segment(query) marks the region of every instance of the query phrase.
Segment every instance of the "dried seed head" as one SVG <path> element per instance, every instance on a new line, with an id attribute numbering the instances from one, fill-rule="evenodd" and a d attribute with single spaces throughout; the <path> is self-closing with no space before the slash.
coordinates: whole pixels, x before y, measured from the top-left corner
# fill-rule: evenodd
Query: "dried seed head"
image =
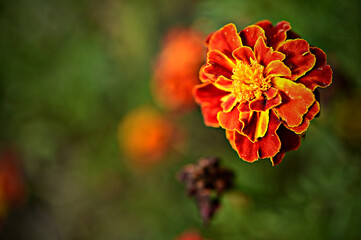
<path id="1" fill-rule="evenodd" d="M 207 224 L 220 206 L 220 198 L 223 192 L 231 188 L 233 184 L 234 174 L 233 172 L 220 166 L 218 158 L 212 157 L 208 157 L 206 158 L 201 158 L 197 164 L 190 164 L 185 166 L 178 174 L 178 180 L 186 184 L 186 191 L 189 196 L 195 199 L 204 223 Z"/>

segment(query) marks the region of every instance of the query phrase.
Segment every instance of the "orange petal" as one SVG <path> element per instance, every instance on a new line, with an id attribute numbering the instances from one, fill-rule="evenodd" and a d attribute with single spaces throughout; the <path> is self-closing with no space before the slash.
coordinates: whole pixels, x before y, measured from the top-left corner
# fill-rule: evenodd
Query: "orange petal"
<path id="1" fill-rule="evenodd" d="M 276 60 L 269 63 L 265 69 L 265 75 L 268 76 L 283 76 L 287 77 L 291 76 L 291 70 L 282 62 L 278 60 Z"/>
<path id="2" fill-rule="evenodd" d="M 242 133 L 248 137 L 251 142 L 254 142 L 263 137 L 266 133 L 268 128 L 269 118 L 269 111 L 264 111 L 266 112 L 251 112 L 251 114 L 246 114 L 248 115 L 242 114 L 240 116 L 240 122 L 241 120 L 243 126 L 242 130 L 241 134 Z"/>
<path id="3" fill-rule="evenodd" d="M 258 63 L 259 63 L 264 66 L 266 66 L 271 62 L 276 60 L 280 60 L 281 61 L 285 59 L 285 55 L 283 53 L 275 51 L 270 47 L 267 47 L 263 38 L 259 38 L 256 43 L 254 49 L 255 55 Z"/>
<path id="4" fill-rule="evenodd" d="M 204 69 L 207 65 L 206 64 L 202 66 L 199 72 L 199 79 L 202 80 L 200 81 L 204 83 L 209 81 L 209 79 L 210 81 L 212 76 L 209 77 L 208 75 L 204 73 Z"/>
<path id="5" fill-rule="evenodd" d="M 301 141 L 300 140 L 300 135 L 296 134 L 293 132 L 287 129 L 283 126 L 281 126 L 277 131 L 277 135 L 278 135 L 281 141 L 281 147 L 280 152 L 275 155 L 275 156 L 270 158 L 271 161 L 273 166 L 279 164 L 282 160 L 286 152 L 298 149 L 300 145 Z"/>
<path id="6" fill-rule="evenodd" d="M 211 83 L 204 83 L 202 84 L 196 85 L 193 89 L 193 94 L 195 101 L 199 104 L 205 104 L 205 103 L 213 105 L 214 102 L 220 102 L 220 99 L 226 95 L 228 93 L 221 90 L 217 88 Z"/>
<path id="7" fill-rule="evenodd" d="M 264 93 L 264 94 L 267 98 L 268 99 L 274 98 L 277 94 L 278 92 L 278 90 L 272 87 L 271 87 L 265 92 Z"/>
<path id="8" fill-rule="evenodd" d="M 235 144 L 234 142 L 235 136 L 235 132 L 237 131 L 232 131 L 226 130 L 225 133 L 226 133 L 226 137 L 229 141 L 233 149 L 236 150 Z"/>
<path id="9" fill-rule="evenodd" d="M 291 69 L 292 73 L 291 80 L 295 80 L 302 76 L 307 72 L 312 69 L 316 62 L 316 58 L 310 51 L 309 45 L 306 40 L 300 39 L 296 39 L 292 40 L 288 40 L 281 45 L 278 50 L 287 56 L 283 62 Z"/>
<path id="10" fill-rule="evenodd" d="M 207 53 L 207 63 L 214 65 L 217 64 L 228 70 L 229 71 L 233 72 L 232 71 L 236 66 L 233 61 L 229 59 L 226 55 L 221 52 L 216 50 L 212 50 Z"/>
<path id="11" fill-rule="evenodd" d="M 207 64 L 200 70 L 203 72 L 202 75 L 203 79 L 205 76 L 206 80 L 205 82 L 208 81 L 214 82 L 215 81 L 219 78 L 217 77 L 223 76 L 227 78 L 231 78 L 233 74 L 233 73 L 228 70 L 222 66 L 221 66 L 217 64 L 210 65 L 212 64 Z"/>
<path id="12" fill-rule="evenodd" d="M 282 99 L 280 95 L 278 93 L 274 98 L 268 99 L 267 97 L 263 97 L 263 96 L 250 102 L 249 106 L 250 110 L 255 111 L 265 111 L 281 104 L 282 103 Z"/>
<path id="13" fill-rule="evenodd" d="M 259 149 L 258 153 L 260 158 L 267 158 L 275 156 L 279 151 L 281 147 L 281 142 L 276 132 L 279 127 L 281 123 L 281 122 L 277 116 L 274 112 L 274 111 L 270 110 L 269 119 L 268 130 L 265 136 L 259 140 Z"/>
<path id="14" fill-rule="evenodd" d="M 222 101 L 221 106 L 224 112 L 229 112 L 234 108 L 237 103 L 237 101 L 233 94 L 229 94 L 225 96 L 220 100 Z"/>
<path id="15" fill-rule="evenodd" d="M 254 47 L 256 42 L 260 37 L 264 39 L 266 39 L 264 30 L 260 27 L 256 25 L 252 25 L 247 27 L 239 33 L 242 40 L 243 45 L 248 46 L 252 48 Z"/>
<path id="16" fill-rule="evenodd" d="M 288 22 L 284 21 L 279 22 L 276 26 L 273 27 L 272 23 L 268 20 L 264 20 L 257 23 L 255 24 L 261 27 L 265 32 L 265 34 L 267 38 L 268 46 L 272 47 L 273 49 L 277 50 L 280 45 L 285 41 L 287 37 L 287 33 L 291 28 L 290 24 Z"/>
<path id="17" fill-rule="evenodd" d="M 249 162 L 253 162 L 261 158 L 273 157 L 278 153 L 281 147 L 281 142 L 276 133 L 277 130 L 281 123 L 278 118 L 273 111 L 270 111 L 268 129 L 266 135 L 257 142 L 252 142 L 245 136 L 234 131 L 234 138 L 228 138 L 234 141 L 233 142 L 234 147 L 237 152 L 242 159 Z"/>
<path id="18" fill-rule="evenodd" d="M 227 56 L 219 51 L 215 50 L 211 51 L 209 51 L 207 55 L 207 66 L 203 68 L 203 72 L 213 81 L 217 80 L 218 77 L 222 75 L 230 79 L 233 74 L 232 71 L 236 66 Z"/>
<path id="19" fill-rule="evenodd" d="M 231 92 L 233 88 L 233 81 L 229 79 L 222 76 L 221 76 L 214 82 L 214 86 L 215 86 L 220 89 L 224 91 Z"/>
<path id="20" fill-rule="evenodd" d="M 241 47 L 235 50 L 233 53 L 234 58 L 243 62 L 246 64 L 250 65 L 251 63 L 251 57 L 254 61 L 255 59 L 255 57 L 253 52 L 251 48 L 246 46 L 242 47 Z"/>
<path id="21" fill-rule="evenodd" d="M 304 85 L 295 83 L 290 80 L 276 77 L 272 80 L 273 86 L 280 91 L 282 99 L 282 104 L 275 108 L 276 113 L 286 122 L 288 126 L 293 127 L 299 126 L 302 123 L 304 114 L 307 113 L 309 107 L 314 103 L 315 99 L 314 95 L 311 90 L 307 89 Z"/>
<path id="22" fill-rule="evenodd" d="M 239 117 L 240 113 L 238 109 L 237 108 L 233 108 L 233 110 L 227 113 L 222 111 L 218 112 L 217 118 L 221 127 L 229 131 L 235 131 L 235 130 L 240 132 L 242 127 L 242 123 L 239 121 Z"/>
<path id="23" fill-rule="evenodd" d="M 297 82 L 304 84 L 309 89 L 313 90 L 317 87 L 326 87 L 330 85 L 332 81 L 332 71 L 329 65 L 327 65 L 326 60 L 326 54 L 320 49 L 315 47 L 311 47 L 310 49 L 312 54 L 314 54 L 316 58 L 316 61 L 315 65 L 311 71 L 309 72 L 304 76 L 298 79 Z"/>
<path id="24" fill-rule="evenodd" d="M 222 110 L 221 103 L 221 98 L 225 96 L 227 93 L 215 87 L 210 83 L 204 83 L 194 87 L 193 92 L 193 94 L 195 101 L 201 105 L 202 114 L 204 119 L 205 125 L 213 127 L 219 127 L 218 121 L 217 118 L 217 113 Z"/>
<path id="25" fill-rule="evenodd" d="M 258 151 L 259 149 L 258 142 L 256 143 L 251 142 L 247 137 L 235 131 L 233 134 L 234 134 L 234 148 L 237 152 L 240 158 L 248 162 L 253 162 L 259 159 Z"/>
<path id="26" fill-rule="evenodd" d="M 309 125 L 311 120 L 319 113 L 320 109 L 320 105 L 316 100 L 313 105 L 312 105 L 307 113 L 304 117 L 303 121 L 300 126 L 294 127 L 287 127 L 291 130 L 298 134 L 301 134 L 306 131 Z"/>
<path id="27" fill-rule="evenodd" d="M 210 37 L 208 43 L 208 51 L 217 50 L 223 53 L 227 56 L 231 58 L 232 58 L 232 52 L 236 49 L 242 46 L 242 43 L 240 38 L 237 32 L 236 26 L 233 24 L 228 24 L 219 30 L 213 33 Z"/>

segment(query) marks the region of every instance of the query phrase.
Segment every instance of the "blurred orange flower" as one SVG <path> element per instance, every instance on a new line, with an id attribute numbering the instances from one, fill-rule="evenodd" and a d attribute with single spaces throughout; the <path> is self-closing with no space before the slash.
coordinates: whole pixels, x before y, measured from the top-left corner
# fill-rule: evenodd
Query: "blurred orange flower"
<path id="1" fill-rule="evenodd" d="M 280 163 L 287 151 L 296 150 L 300 144 L 300 137 L 307 130 L 309 123 L 319 112 L 320 106 L 314 92 L 317 87 L 326 87 L 331 84 L 332 76 L 332 70 L 326 62 L 326 55 L 320 48 L 310 47 L 308 43 L 290 30 L 292 26 L 287 22 L 283 21 L 274 26 L 266 20 L 247 27 L 238 33 L 235 24 L 229 24 L 210 35 L 206 42 L 208 49 L 207 62 L 200 71 L 201 84 L 195 87 L 194 92 L 195 99 L 201 106 L 203 116 L 206 125 L 214 127 L 220 126 L 226 130 L 226 135 L 231 145 L 244 161 L 253 162 L 261 158 L 270 158 L 273 165 Z"/>
<path id="2" fill-rule="evenodd" d="M 159 102 L 164 107 L 169 110 L 182 110 L 189 109 L 195 106 L 195 105 L 192 95 L 192 89 L 198 82 L 198 75 L 199 69 L 203 61 L 204 51 L 202 35 L 194 30 L 190 29 L 174 28 L 167 33 L 164 39 L 162 49 L 159 55 L 155 68 L 152 84 L 153 95 Z"/>
<path id="3" fill-rule="evenodd" d="M 197 232 L 193 230 L 192 230 L 185 232 L 176 238 L 175 240 L 207 240 L 203 238 L 202 237 L 198 232 Z"/>
<path id="4" fill-rule="evenodd" d="M 171 123 L 169 119 L 150 107 L 145 106 L 134 110 L 126 115 L 126 117 L 120 122 L 118 130 L 118 136 L 122 150 L 123 149 L 125 154 L 131 158 L 133 163 L 138 167 L 151 165 L 159 161 L 167 152 L 174 143 L 177 136 L 175 129 L 175 125 Z"/>
<path id="5" fill-rule="evenodd" d="M 22 170 L 19 164 L 19 158 L 16 152 L 11 150 L 7 150 L 2 152 L 0 156 L 0 221 L 2 221 L 6 216 L 9 209 L 21 207 L 24 204 L 26 195 L 25 186 Z"/>

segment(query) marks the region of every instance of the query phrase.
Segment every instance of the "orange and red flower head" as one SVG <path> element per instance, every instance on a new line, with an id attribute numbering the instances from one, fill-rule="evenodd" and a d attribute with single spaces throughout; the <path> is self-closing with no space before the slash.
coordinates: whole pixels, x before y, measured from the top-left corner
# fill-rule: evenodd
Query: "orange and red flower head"
<path id="1" fill-rule="evenodd" d="M 180 110 L 189 109 L 195 106 L 192 94 L 193 87 L 198 84 L 198 72 L 203 62 L 204 48 L 202 42 L 202 35 L 194 30 L 185 28 L 175 28 L 167 33 L 164 39 L 163 45 L 156 64 L 152 83 L 153 85 L 153 94 L 162 106 L 169 110 Z"/>
<path id="2" fill-rule="evenodd" d="M 283 21 L 274 26 L 269 21 L 265 20 L 249 26 L 238 33 L 235 24 L 228 24 L 208 37 L 206 43 L 208 49 L 207 62 L 200 70 L 200 79 L 202 83 L 196 86 L 193 91 L 196 102 L 200 104 L 205 124 L 214 127 L 221 127 L 225 129 L 227 138 L 240 157 L 246 161 L 251 162 L 264 158 L 270 158 L 273 165 L 280 163 L 286 152 L 297 149 L 300 144 L 300 137 L 307 130 L 309 123 L 321 109 L 314 92 L 317 87 L 327 87 L 332 81 L 332 70 L 326 62 L 326 55 L 320 48 L 312 47 L 304 40 L 290 30 L 291 28 L 288 22 Z"/>

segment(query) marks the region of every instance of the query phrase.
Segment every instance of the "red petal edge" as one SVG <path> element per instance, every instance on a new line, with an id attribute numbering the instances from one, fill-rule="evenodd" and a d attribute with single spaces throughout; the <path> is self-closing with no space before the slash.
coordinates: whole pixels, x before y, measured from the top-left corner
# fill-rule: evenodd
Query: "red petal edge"
<path id="1" fill-rule="evenodd" d="M 233 53 L 234 58 L 243 62 L 248 65 L 252 64 L 251 63 L 250 59 L 253 58 L 251 59 L 255 60 L 255 57 L 253 52 L 251 48 L 246 46 L 242 47 L 241 47 L 235 50 Z"/>
<path id="2" fill-rule="evenodd" d="M 223 76 L 230 79 L 233 74 L 232 71 L 235 66 L 235 65 L 226 55 L 221 52 L 216 50 L 213 50 L 208 52 L 207 57 L 207 62 L 206 66 L 202 69 L 205 75 L 212 81 L 216 81 L 219 76 Z"/>
<path id="3" fill-rule="evenodd" d="M 239 121 L 239 117 L 240 113 L 237 107 L 236 106 L 233 110 L 227 113 L 226 113 L 222 111 L 218 112 L 217 118 L 221 127 L 229 131 L 236 131 L 234 130 L 241 132 L 242 126 L 243 128 L 242 122 Z"/>
<path id="4" fill-rule="evenodd" d="M 316 56 L 316 61 L 315 65 L 311 71 L 304 76 L 297 80 L 297 82 L 304 84 L 305 86 L 313 91 L 317 87 L 322 87 L 322 88 L 326 87 L 330 85 L 332 81 L 332 72 L 331 68 L 326 62 L 326 54 L 320 49 L 315 47 L 311 47 L 310 49 L 312 54 Z"/>
<path id="5" fill-rule="evenodd" d="M 303 119 L 303 115 L 307 113 L 309 108 L 315 101 L 315 97 L 312 91 L 307 88 L 302 84 L 299 84 L 287 79 L 275 77 L 272 81 L 274 87 L 278 89 L 281 95 L 282 99 L 282 104 L 275 108 L 277 115 L 281 117 L 289 127 L 297 127 L 302 123 Z"/>
<path id="6" fill-rule="evenodd" d="M 212 34 L 207 41 L 208 50 L 210 51 L 213 50 L 217 50 L 223 53 L 227 56 L 231 58 L 232 58 L 232 52 L 236 49 L 242 46 L 242 43 L 237 31 L 236 26 L 233 24 L 227 24 L 227 25 Z"/>
<path id="7" fill-rule="evenodd" d="M 249 46 L 249 47 L 253 48 L 255 45 L 258 38 L 262 38 L 265 40 L 266 38 L 264 30 L 260 27 L 256 25 L 252 25 L 247 27 L 240 32 L 240 36 L 242 40 L 243 45 Z"/>
<path id="8" fill-rule="evenodd" d="M 262 96 L 261 98 L 253 100 L 249 105 L 250 110 L 255 111 L 265 111 L 269 109 L 273 108 L 281 104 L 282 103 L 282 99 L 280 95 L 278 93 L 274 98 L 268 99 L 267 98 Z"/>
<path id="9" fill-rule="evenodd" d="M 291 69 L 292 75 L 290 79 L 295 80 L 304 75 L 310 70 L 312 69 L 316 62 L 316 58 L 310 51 L 309 45 L 306 40 L 300 39 L 295 39 L 293 40 L 288 40 L 281 45 L 278 50 L 287 56 L 283 62 Z"/>
<path id="10" fill-rule="evenodd" d="M 291 130 L 298 134 L 300 134 L 304 133 L 307 129 L 309 125 L 311 120 L 319 113 L 320 109 L 320 105 L 316 100 L 315 102 L 310 108 L 306 115 L 304 117 L 303 121 L 300 126 L 294 127 L 287 127 Z"/>
<path id="11" fill-rule="evenodd" d="M 277 50 L 281 44 L 285 41 L 287 37 L 287 33 L 291 28 L 290 24 L 286 21 L 282 21 L 276 24 L 276 26 L 273 26 L 271 22 L 267 20 L 262 21 L 258 22 L 255 24 L 259 26 L 265 31 L 265 34 L 267 38 L 268 46 L 272 47 L 273 49 Z"/>
<path id="12" fill-rule="evenodd" d="M 254 49 L 255 55 L 258 62 L 259 63 L 264 66 L 266 66 L 271 62 L 277 60 L 283 61 L 285 59 L 285 55 L 283 53 L 275 51 L 270 47 L 267 47 L 263 38 L 259 38 L 256 43 Z"/>
<path id="13" fill-rule="evenodd" d="M 244 160 L 249 162 L 253 162 L 261 158 L 266 158 L 275 156 L 279 151 L 281 147 L 281 142 L 279 138 L 276 133 L 276 132 L 279 127 L 281 123 L 276 114 L 272 111 L 270 111 L 270 116 L 268 129 L 266 135 L 258 141 L 253 144 L 247 137 L 236 132 L 237 131 L 233 132 L 234 136 L 227 136 L 228 139 L 233 147 L 237 152 L 240 158 Z"/>

